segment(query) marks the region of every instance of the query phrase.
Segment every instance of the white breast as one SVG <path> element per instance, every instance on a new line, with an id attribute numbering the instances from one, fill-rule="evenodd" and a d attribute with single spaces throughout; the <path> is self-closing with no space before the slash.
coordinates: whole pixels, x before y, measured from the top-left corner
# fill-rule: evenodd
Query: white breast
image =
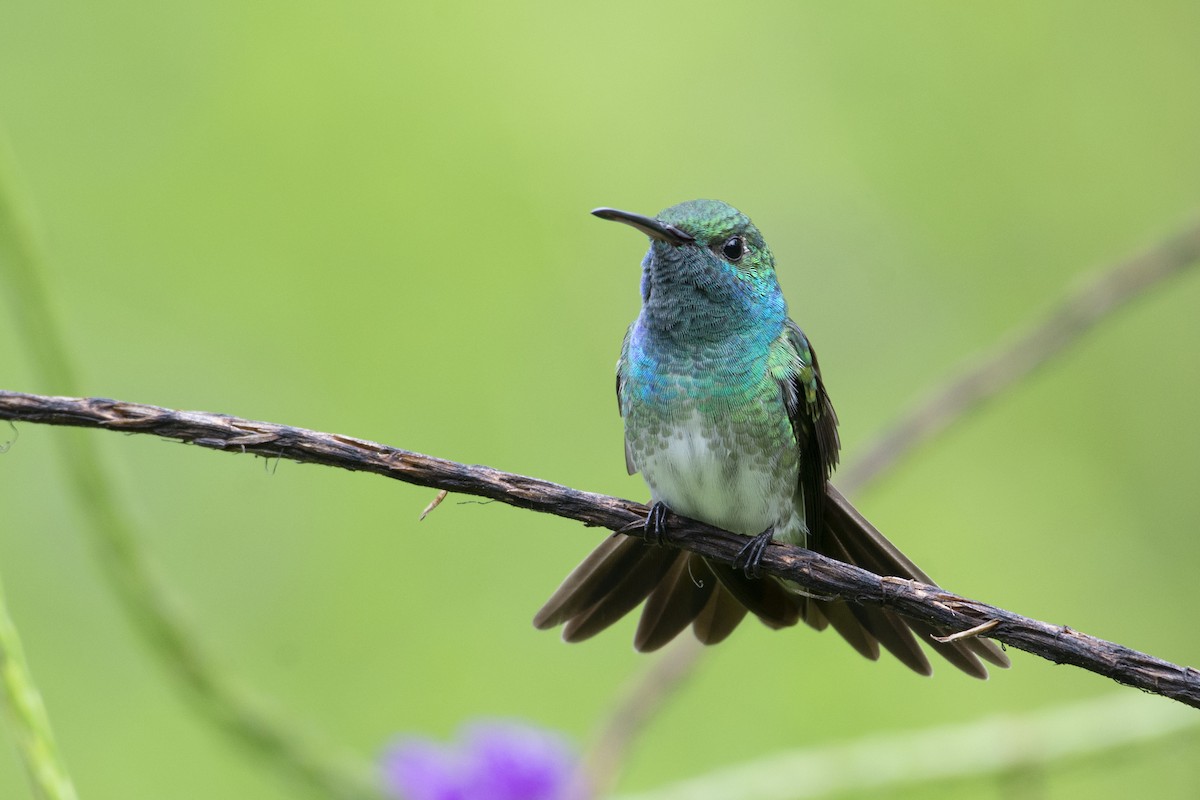
<path id="1" fill-rule="evenodd" d="M 676 513 L 745 535 L 757 535 L 774 525 L 779 533 L 798 524 L 793 500 L 797 477 L 794 470 L 789 476 L 769 454 L 755 453 L 737 445 L 736 433 L 728 425 L 704 423 L 698 414 L 693 414 L 682 423 L 671 426 L 647 453 L 634 453 L 636 462 L 649 486 L 654 500 L 664 503 Z"/>

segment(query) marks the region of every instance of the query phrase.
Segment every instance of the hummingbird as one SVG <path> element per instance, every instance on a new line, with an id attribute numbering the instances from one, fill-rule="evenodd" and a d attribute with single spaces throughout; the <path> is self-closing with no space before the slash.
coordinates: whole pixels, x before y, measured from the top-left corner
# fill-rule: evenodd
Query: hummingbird
<path id="1" fill-rule="evenodd" d="M 602 542 L 564 581 L 533 619 L 539 630 L 564 624 L 563 639 L 576 643 L 600 632 L 644 602 L 634 641 L 637 651 L 653 651 L 668 643 L 690 625 L 700 642 L 711 645 L 726 639 L 749 613 L 774 630 L 804 623 L 820 631 L 831 626 L 860 654 L 877 661 L 881 646 L 920 675 L 933 672 L 918 639 L 970 676 L 987 678 L 984 661 L 1006 668 L 1010 661 L 995 643 L 977 637 L 941 643 L 935 637 L 947 631 L 878 607 L 811 595 L 793 583 L 761 572 L 761 558 L 772 540 L 797 545 L 880 574 L 930 583 L 931 579 L 863 517 L 829 481 L 839 459 L 838 422 L 809 339 L 791 318 L 776 275 L 774 258 L 758 228 L 744 214 L 722 201 L 696 200 L 669 207 L 653 218 L 610 208 L 595 208 L 594 216 L 628 225 L 649 236 L 649 249 L 642 263 L 640 313 L 626 333 L 617 366 L 616 391 L 625 434 L 625 463 L 630 474 L 641 472 L 652 498 L 643 537 L 615 534 Z M 667 545 L 669 512 L 748 537 L 732 566 Z"/>

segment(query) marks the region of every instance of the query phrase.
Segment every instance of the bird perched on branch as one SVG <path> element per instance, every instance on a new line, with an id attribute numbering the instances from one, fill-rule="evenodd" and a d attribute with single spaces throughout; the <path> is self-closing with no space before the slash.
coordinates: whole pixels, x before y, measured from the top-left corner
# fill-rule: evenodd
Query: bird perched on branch
<path id="1" fill-rule="evenodd" d="M 610 536 L 573 571 L 534 618 L 538 629 L 565 624 L 563 638 L 574 643 L 599 632 L 645 601 L 634 644 L 641 652 L 659 649 L 690 625 L 699 641 L 712 645 L 725 639 L 749 612 L 773 629 L 803 622 L 819 630 L 831 625 L 862 655 L 877 660 L 881 646 L 920 674 L 932 672 L 918 638 L 969 675 L 987 677 L 982 660 L 1004 667 L 1010 662 L 995 644 L 977 637 L 941 643 L 931 637 L 944 631 L 881 608 L 808 595 L 789 582 L 760 572 L 761 557 L 772 539 L 801 546 L 877 573 L 931 583 L 930 578 L 889 542 L 828 482 L 838 459 L 837 421 L 808 338 L 791 319 L 775 273 L 773 257 L 757 227 L 745 215 L 721 201 L 697 200 L 670 207 L 653 218 L 608 208 L 592 211 L 598 217 L 630 225 L 650 237 L 650 248 L 642 264 L 642 310 L 625 337 L 617 370 L 617 395 L 625 429 L 626 464 L 630 473 L 641 471 L 653 499 L 643 537 Z M 663 544 L 667 510 L 749 537 L 732 567 Z"/>

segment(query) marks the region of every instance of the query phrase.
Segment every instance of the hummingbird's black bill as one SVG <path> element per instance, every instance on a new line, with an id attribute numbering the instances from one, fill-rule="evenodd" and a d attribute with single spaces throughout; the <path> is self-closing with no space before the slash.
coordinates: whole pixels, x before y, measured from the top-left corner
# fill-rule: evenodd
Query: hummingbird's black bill
<path id="1" fill-rule="evenodd" d="M 693 236 L 671 225 L 649 217 L 625 211 L 602 207 L 592 210 L 592 214 L 602 219 L 621 222 L 637 229 L 649 236 L 676 246 L 692 243 L 696 240 Z"/>

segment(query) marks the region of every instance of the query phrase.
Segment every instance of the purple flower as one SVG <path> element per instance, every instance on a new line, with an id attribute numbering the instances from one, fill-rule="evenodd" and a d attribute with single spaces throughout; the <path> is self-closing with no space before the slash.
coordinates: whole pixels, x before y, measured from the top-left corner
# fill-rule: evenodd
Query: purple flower
<path id="1" fill-rule="evenodd" d="M 386 787 L 394 795 L 405 800 L 579 800 L 578 793 L 572 794 L 571 785 L 575 767 L 575 757 L 563 738 L 556 734 L 516 722 L 494 721 L 471 724 L 461 731 L 459 745 L 445 745 L 418 738 L 403 739 L 391 746 L 383 756 L 382 765 Z"/>

